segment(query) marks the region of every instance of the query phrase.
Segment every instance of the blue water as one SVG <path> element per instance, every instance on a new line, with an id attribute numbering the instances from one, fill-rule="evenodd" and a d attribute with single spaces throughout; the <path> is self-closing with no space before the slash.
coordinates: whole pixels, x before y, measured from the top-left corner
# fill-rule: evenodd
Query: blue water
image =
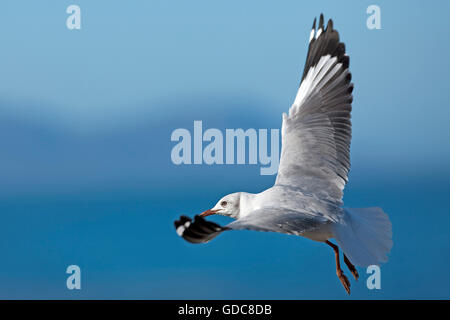
<path id="1" fill-rule="evenodd" d="M 330 247 L 298 237 L 247 231 L 225 233 L 207 245 L 193 245 L 185 242 L 174 233 L 173 220 L 181 213 L 192 214 L 209 207 L 234 184 L 246 186 L 245 177 L 223 178 L 225 187 L 213 184 L 207 188 L 187 189 L 173 185 L 160 190 L 153 188 L 138 190 L 125 189 L 120 192 L 76 193 L 69 195 L 19 198 L 2 201 L 1 208 L 3 220 L 0 232 L 2 259 L 0 278 L 2 298 L 182 298 L 259 299 L 346 298 L 334 271 L 334 257 Z M 448 298 L 450 281 L 447 270 L 450 259 L 450 241 L 448 232 L 447 175 L 437 178 L 405 176 L 400 179 L 380 175 L 355 177 L 347 190 L 345 201 L 348 206 L 381 205 L 389 214 L 394 228 L 394 243 L 389 262 L 381 267 L 382 290 L 368 290 L 365 284 L 367 277 L 364 269 L 360 269 L 361 279 L 352 286 L 352 298 Z M 65 268 L 71 264 L 78 264 L 82 271 L 82 291 L 68 291 L 65 286 Z"/>

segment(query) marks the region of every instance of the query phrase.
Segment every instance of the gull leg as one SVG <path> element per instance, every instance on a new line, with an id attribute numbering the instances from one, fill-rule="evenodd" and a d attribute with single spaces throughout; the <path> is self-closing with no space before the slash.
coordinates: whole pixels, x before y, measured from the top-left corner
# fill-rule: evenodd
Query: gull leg
<path id="1" fill-rule="evenodd" d="M 336 265 L 336 273 L 341 282 L 345 289 L 348 294 L 350 294 L 350 283 L 348 279 L 344 274 L 340 266 L 339 251 L 339 250 L 338 246 L 332 243 L 327 240 L 325 243 L 332 247 L 334 251 L 335 255 Z"/>
<path id="2" fill-rule="evenodd" d="M 359 275 L 355 267 L 350 261 L 344 253 L 344 261 L 348 268 L 351 272 L 357 282 Z"/>

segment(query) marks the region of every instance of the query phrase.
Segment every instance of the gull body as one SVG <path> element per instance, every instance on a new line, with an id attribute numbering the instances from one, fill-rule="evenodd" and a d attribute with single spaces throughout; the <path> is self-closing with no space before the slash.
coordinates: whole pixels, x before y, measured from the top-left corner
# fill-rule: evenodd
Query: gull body
<path id="1" fill-rule="evenodd" d="M 334 222 L 338 223 L 344 214 L 343 209 L 332 204 L 315 198 L 311 195 L 305 195 L 298 190 L 294 190 L 288 187 L 278 186 L 274 186 L 264 191 L 256 194 L 244 192 L 239 192 L 228 195 L 219 200 L 211 210 L 219 214 L 233 218 L 242 222 L 230 225 L 236 227 L 244 221 L 248 223 L 252 221 L 254 227 L 258 227 L 267 231 L 271 231 L 301 236 L 316 241 L 324 242 L 329 239 L 334 237 L 333 228 Z M 267 222 L 273 218 L 273 209 L 276 209 L 282 214 L 285 212 L 300 216 L 314 224 L 314 228 L 306 231 L 297 229 L 298 225 L 287 221 L 273 220 L 272 225 Z M 228 204 L 225 207 L 221 204 L 225 202 Z M 267 219 L 262 218 L 267 214 Z"/>

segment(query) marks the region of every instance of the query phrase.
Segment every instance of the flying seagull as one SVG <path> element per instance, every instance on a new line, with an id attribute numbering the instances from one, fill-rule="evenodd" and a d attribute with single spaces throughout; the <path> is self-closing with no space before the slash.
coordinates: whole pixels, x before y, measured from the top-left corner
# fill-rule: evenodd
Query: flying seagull
<path id="1" fill-rule="evenodd" d="M 348 294 L 350 294 L 350 282 L 341 269 L 339 247 L 343 252 L 343 260 L 356 280 L 359 276 L 355 266 L 367 266 L 385 262 L 392 246 L 392 230 L 390 220 L 381 208 L 343 208 L 343 190 L 347 182 L 350 167 L 351 115 L 353 86 L 349 69 L 349 58 L 331 19 L 324 29 L 324 18 L 321 14 L 317 30 L 315 18 L 310 35 L 308 53 L 302 78 L 298 92 L 288 114 L 283 113 L 282 128 L 282 149 L 277 178 L 274 186 L 258 194 L 243 192 L 232 193 L 220 199 L 214 207 L 196 216 L 193 220 L 185 216 L 174 222 L 177 234 L 192 243 L 206 243 L 224 231 L 246 229 L 260 231 L 268 231 L 301 236 L 327 244 L 334 250 L 337 275 Z M 237 219 L 224 227 L 203 218 L 214 214 L 218 214 Z M 330 242 L 333 237 L 337 244 Z"/>

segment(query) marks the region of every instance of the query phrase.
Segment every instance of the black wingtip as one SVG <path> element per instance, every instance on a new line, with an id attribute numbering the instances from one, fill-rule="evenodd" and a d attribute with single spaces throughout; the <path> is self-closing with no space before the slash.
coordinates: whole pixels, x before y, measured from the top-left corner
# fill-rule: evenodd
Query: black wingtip
<path id="1" fill-rule="evenodd" d="M 336 56 L 337 56 L 339 60 L 342 60 L 345 55 L 345 44 L 341 42 L 340 44 L 339 42 L 334 53 L 332 54 Z"/>
<path id="2" fill-rule="evenodd" d="M 328 31 L 332 31 L 333 29 L 333 23 L 332 19 L 329 19 L 328 21 L 326 30 Z"/>
<path id="3" fill-rule="evenodd" d="M 348 94 L 351 94 L 352 93 L 354 89 L 354 85 L 352 83 L 349 87 L 348 91 L 347 89 Z"/>
<path id="4" fill-rule="evenodd" d="M 209 241 L 214 238 L 223 231 L 228 230 L 228 227 L 223 227 L 213 222 L 205 220 L 202 216 L 197 215 L 192 219 L 186 216 L 182 216 L 174 222 L 175 228 L 178 235 L 187 241 L 194 244 L 205 243 Z"/>
<path id="5" fill-rule="evenodd" d="M 344 68 L 345 69 L 349 68 L 349 58 L 345 54 L 346 49 L 344 43 L 340 41 L 339 32 L 334 29 L 334 23 L 333 19 L 328 19 L 325 31 L 324 28 L 324 16 L 321 12 L 319 19 L 315 18 L 313 24 L 313 30 L 311 30 L 307 57 L 302 77 L 302 82 L 311 68 L 316 65 L 322 56 L 329 55 L 332 57 L 337 57 L 338 62 L 342 63 Z M 315 29 L 317 21 L 319 23 L 317 31 Z"/>
<path id="6" fill-rule="evenodd" d="M 319 29 L 323 29 L 324 25 L 324 17 L 322 13 L 321 13 L 319 21 Z"/>
<path id="7" fill-rule="evenodd" d="M 342 64 L 344 69 L 350 68 L 349 67 L 349 62 L 350 64 L 349 57 L 348 55 L 344 55 L 342 59 Z"/>
<path id="8" fill-rule="evenodd" d="M 350 73 L 348 73 L 346 77 L 347 82 L 351 82 L 352 78 L 352 74 Z"/>
<path id="9" fill-rule="evenodd" d="M 183 215 L 181 216 L 180 217 L 178 221 L 177 219 L 174 223 L 176 229 L 180 226 L 184 225 L 187 222 L 191 222 L 191 219 L 188 217 Z"/>

